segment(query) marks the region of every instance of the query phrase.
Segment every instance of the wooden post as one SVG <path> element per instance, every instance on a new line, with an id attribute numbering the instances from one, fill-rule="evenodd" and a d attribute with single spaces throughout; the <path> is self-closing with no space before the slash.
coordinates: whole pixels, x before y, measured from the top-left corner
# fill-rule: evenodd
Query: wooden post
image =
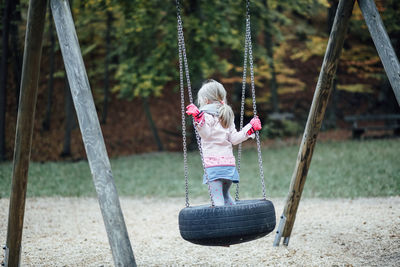
<path id="1" fill-rule="evenodd" d="M 335 75 L 340 55 L 344 41 L 355 0 L 340 0 L 333 25 L 331 31 L 326 51 L 312 103 L 299 152 L 296 165 L 293 173 L 290 187 L 285 206 L 274 242 L 274 246 L 278 246 L 282 235 L 284 238 L 284 245 L 288 245 L 295 219 L 297 210 L 308 172 L 317 138 L 322 122 L 332 89 L 333 80 Z"/>
<path id="2" fill-rule="evenodd" d="M 379 13 L 373 0 L 357 0 L 367 25 L 376 48 L 384 67 L 386 73 L 395 94 L 398 103 L 400 106 L 400 64 L 392 45 L 381 18 Z"/>
<path id="3" fill-rule="evenodd" d="M 129 239 L 112 173 L 110 164 L 101 130 L 84 64 L 81 53 L 68 1 L 66 0 L 51 0 L 51 8 L 53 15 L 70 87 L 88 159 L 98 197 L 99 202 L 114 261 L 115 266 L 136 266 L 132 248 Z"/>
<path id="4" fill-rule="evenodd" d="M 25 205 L 29 164 L 31 149 L 32 136 L 34 121 L 40 65 L 42 49 L 42 42 L 46 10 L 46 1 L 40 0 L 30 0 L 28 13 L 25 42 L 21 83 L 15 142 L 13 167 L 12 182 L 12 189 L 10 199 L 6 247 L 6 256 L 4 260 L 5 266 L 19 266 L 20 260 Z"/>

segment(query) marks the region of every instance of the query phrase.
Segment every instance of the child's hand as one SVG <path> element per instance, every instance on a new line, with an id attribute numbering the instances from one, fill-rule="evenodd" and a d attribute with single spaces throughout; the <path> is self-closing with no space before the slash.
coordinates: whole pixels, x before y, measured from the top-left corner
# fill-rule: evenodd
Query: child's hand
<path id="1" fill-rule="evenodd" d="M 193 116 L 194 120 L 198 123 L 202 122 L 204 117 L 204 113 L 199 111 L 199 109 L 193 104 L 191 104 L 186 107 L 186 114 Z"/>
<path id="2" fill-rule="evenodd" d="M 258 116 L 254 117 L 250 122 L 250 123 L 254 129 L 256 131 L 257 131 L 261 130 L 262 126 L 261 127 L 261 122 L 258 117 Z"/>
<path id="3" fill-rule="evenodd" d="M 199 114 L 199 109 L 193 104 L 191 104 L 187 106 L 186 109 L 186 114 L 193 116 L 197 116 L 195 115 Z"/>
<path id="4" fill-rule="evenodd" d="M 261 127 L 261 122 L 258 117 L 259 116 L 254 117 L 250 122 L 250 123 L 252 126 L 252 128 L 246 133 L 249 135 L 251 135 L 257 131 L 261 130 L 262 126 Z"/>

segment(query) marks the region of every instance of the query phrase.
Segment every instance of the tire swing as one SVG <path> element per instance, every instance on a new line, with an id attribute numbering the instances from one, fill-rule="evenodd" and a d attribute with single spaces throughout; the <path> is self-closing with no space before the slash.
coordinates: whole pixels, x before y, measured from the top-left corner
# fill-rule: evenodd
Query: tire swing
<path id="1" fill-rule="evenodd" d="M 184 81 L 183 68 L 185 68 L 189 101 L 193 103 L 188 64 L 186 53 L 179 1 L 176 0 L 179 59 L 182 126 L 184 165 L 186 207 L 181 210 L 179 214 L 179 225 L 180 233 L 183 239 L 192 243 L 200 245 L 213 246 L 227 246 L 241 243 L 257 239 L 265 236 L 274 230 L 276 223 L 275 210 L 272 202 L 266 199 L 266 195 L 259 133 L 256 132 L 257 149 L 263 195 L 263 199 L 249 200 L 239 200 L 239 185 L 237 184 L 235 200 L 237 205 L 227 206 L 215 206 L 211 194 L 211 190 L 208 182 L 208 188 L 211 201 L 211 205 L 189 206 L 188 187 L 188 172 L 185 116 Z M 240 131 L 243 127 L 244 108 L 246 83 L 247 53 L 249 57 L 251 79 L 251 83 L 254 117 L 257 114 L 254 81 L 252 50 L 250 28 L 250 24 L 249 1 L 247 0 L 245 49 L 242 88 L 241 115 L 240 120 Z M 205 169 L 200 137 L 195 127 L 195 134 L 203 166 L 204 172 L 208 181 L 208 176 Z M 240 172 L 241 144 L 238 149 L 238 172 Z"/>

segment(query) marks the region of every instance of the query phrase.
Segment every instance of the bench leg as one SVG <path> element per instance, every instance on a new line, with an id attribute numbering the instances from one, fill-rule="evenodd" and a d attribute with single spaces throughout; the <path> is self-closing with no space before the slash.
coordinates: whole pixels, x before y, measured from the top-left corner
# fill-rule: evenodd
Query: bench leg
<path id="1" fill-rule="evenodd" d="M 363 129 L 353 129 L 352 134 L 353 139 L 360 139 L 362 134 L 366 131 Z"/>

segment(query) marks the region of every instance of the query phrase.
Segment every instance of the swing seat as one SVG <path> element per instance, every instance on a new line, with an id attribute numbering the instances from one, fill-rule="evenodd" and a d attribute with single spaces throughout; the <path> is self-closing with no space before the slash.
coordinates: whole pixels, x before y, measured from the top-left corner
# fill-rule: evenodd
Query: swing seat
<path id="1" fill-rule="evenodd" d="M 263 199 L 259 200 L 244 200 L 236 202 L 236 205 L 228 206 L 218 206 L 214 207 L 207 205 L 188 207 L 181 210 L 179 214 L 179 227 L 182 238 L 194 244 L 210 246 L 227 246 L 241 243 L 257 239 L 263 237 L 274 230 L 276 223 L 275 209 L 272 202 L 268 200 Z"/>

